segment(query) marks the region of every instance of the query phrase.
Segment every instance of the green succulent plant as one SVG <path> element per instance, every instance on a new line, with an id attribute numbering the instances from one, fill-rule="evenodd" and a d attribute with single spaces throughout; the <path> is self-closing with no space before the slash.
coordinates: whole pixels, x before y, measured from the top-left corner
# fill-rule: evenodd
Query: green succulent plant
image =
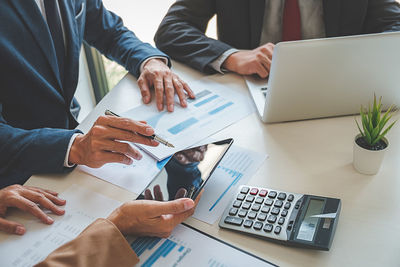
<path id="1" fill-rule="evenodd" d="M 361 105 L 360 112 L 361 118 L 362 130 L 356 119 L 356 123 L 358 128 L 362 136 L 369 146 L 373 147 L 375 145 L 382 139 L 393 126 L 397 120 L 392 123 L 384 129 L 385 126 L 392 117 L 391 112 L 396 108 L 392 104 L 387 111 L 382 115 L 382 97 L 379 98 L 379 102 L 377 104 L 376 96 L 374 93 L 374 101 L 373 106 L 369 105 L 368 110 Z"/>

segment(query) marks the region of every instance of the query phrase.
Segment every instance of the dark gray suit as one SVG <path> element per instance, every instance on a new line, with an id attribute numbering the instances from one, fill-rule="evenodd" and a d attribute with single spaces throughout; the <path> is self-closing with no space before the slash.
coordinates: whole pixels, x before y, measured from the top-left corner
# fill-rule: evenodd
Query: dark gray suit
<path id="1" fill-rule="evenodd" d="M 230 48 L 245 49 L 253 49 L 259 46 L 266 0 L 178 0 L 171 7 L 159 27 L 154 39 L 157 47 L 174 59 L 185 63 L 196 69 L 205 72 L 216 72 L 207 65 L 216 59 L 224 52 Z M 400 6 L 395 0 L 323 0 L 325 30 L 327 37 L 341 36 L 390 31 L 400 31 Z M 208 22 L 216 13 L 217 23 L 218 40 L 206 37 L 204 33 L 206 29 Z"/>

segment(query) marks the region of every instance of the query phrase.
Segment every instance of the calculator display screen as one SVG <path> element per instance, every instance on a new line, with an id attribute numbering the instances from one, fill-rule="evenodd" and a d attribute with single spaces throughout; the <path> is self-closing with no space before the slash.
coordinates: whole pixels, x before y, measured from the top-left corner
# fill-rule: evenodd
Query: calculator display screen
<path id="1" fill-rule="evenodd" d="M 321 213 L 324 205 L 324 200 L 311 199 L 309 203 L 308 207 L 302 222 L 301 223 L 298 234 L 297 235 L 297 239 L 308 241 L 312 241 L 315 233 L 319 218 L 313 217 L 310 216 L 322 214 Z"/>

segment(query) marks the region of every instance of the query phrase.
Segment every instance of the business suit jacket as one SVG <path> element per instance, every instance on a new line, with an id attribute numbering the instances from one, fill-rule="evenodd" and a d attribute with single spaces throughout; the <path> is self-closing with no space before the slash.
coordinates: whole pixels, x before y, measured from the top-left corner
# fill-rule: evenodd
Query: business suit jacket
<path id="1" fill-rule="evenodd" d="M 116 227 L 116 226 L 109 221 L 104 219 L 99 219 L 90 225 L 76 238 L 53 251 L 46 259 L 35 266 L 37 267 L 56 266 L 61 267 L 65 266 L 84 267 L 90 266 L 103 267 L 113 266 L 118 267 L 131 267 L 140 261 L 124 237 Z"/>
<path id="2" fill-rule="evenodd" d="M 151 56 L 166 56 L 164 53 L 138 40 L 134 34 L 124 27 L 121 19 L 104 8 L 101 0 L 65 0 L 59 1 L 66 37 L 66 56 L 64 82 L 60 80 L 56 54 L 48 27 L 35 1 L 31 0 L 1 0 L 0 5 L 0 166 L 0 188 L 12 184 L 25 182 L 33 173 L 62 173 L 70 170 L 63 165 L 70 137 L 78 130 L 73 130 L 77 125 L 76 119 L 71 113 L 71 108 L 74 104 L 73 97 L 77 86 L 79 55 L 83 40 L 95 47 L 104 54 L 124 66 L 134 75 L 138 77 L 141 63 Z"/>
<path id="3" fill-rule="evenodd" d="M 259 46 L 266 0 L 178 0 L 171 7 L 159 27 L 154 39 L 157 47 L 173 58 L 203 72 L 216 72 L 208 66 L 225 51 L 231 48 L 244 49 L 253 49 Z M 325 29 L 327 37 L 331 37 L 400 30 L 400 11 L 399 4 L 393 0 L 323 0 L 323 5 Z M 217 25 L 218 41 L 204 35 L 208 22 L 216 13 L 217 19 Z"/>

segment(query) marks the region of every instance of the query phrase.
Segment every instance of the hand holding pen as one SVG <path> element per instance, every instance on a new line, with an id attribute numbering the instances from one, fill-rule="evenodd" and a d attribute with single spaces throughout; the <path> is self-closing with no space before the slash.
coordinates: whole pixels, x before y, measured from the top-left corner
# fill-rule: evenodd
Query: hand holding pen
<path id="1" fill-rule="evenodd" d="M 96 121 L 88 133 L 77 135 L 73 141 L 68 158 L 68 165 L 78 164 L 96 168 L 100 167 L 107 163 L 115 162 L 129 165 L 133 163 L 133 159 L 139 160 L 143 157 L 139 151 L 124 141 L 138 143 L 150 146 L 157 146 L 159 143 L 151 138 L 155 133 L 152 127 L 144 123 L 126 118 L 111 116 L 100 116 Z M 66 142 L 66 149 L 69 143 Z M 65 140 L 71 140 L 66 137 Z"/>

